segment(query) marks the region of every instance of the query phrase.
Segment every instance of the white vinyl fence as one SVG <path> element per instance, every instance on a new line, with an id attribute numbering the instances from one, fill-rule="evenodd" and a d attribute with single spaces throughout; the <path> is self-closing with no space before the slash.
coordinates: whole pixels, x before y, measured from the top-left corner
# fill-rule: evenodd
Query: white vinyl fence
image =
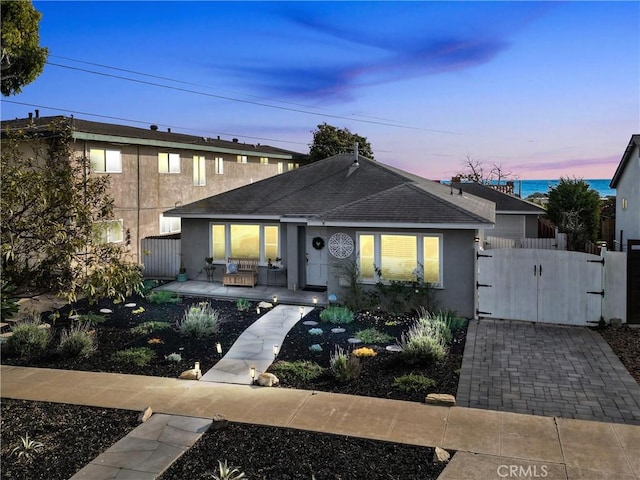
<path id="1" fill-rule="evenodd" d="M 501 249 L 508 248 L 541 249 L 550 250 L 566 250 L 567 248 L 566 234 L 562 233 L 558 233 L 556 238 L 521 238 L 517 240 L 509 238 L 491 236 L 487 236 L 483 244 L 485 250 Z"/>

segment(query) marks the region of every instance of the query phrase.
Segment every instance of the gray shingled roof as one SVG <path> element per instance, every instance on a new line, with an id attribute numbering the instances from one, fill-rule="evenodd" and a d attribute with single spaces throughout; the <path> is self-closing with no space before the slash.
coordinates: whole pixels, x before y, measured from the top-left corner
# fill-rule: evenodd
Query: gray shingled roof
<path id="1" fill-rule="evenodd" d="M 262 144 L 248 144 L 207 137 L 184 134 L 162 130 L 154 130 L 122 125 L 90 121 L 63 116 L 50 116 L 46 117 L 28 118 L 2 121 L 2 129 L 8 128 L 23 128 L 31 124 L 46 130 L 52 122 L 57 121 L 67 122 L 73 126 L 74 131 L 91 134 L 113 136 L 154 141 L 170 142 L 184 144 L 185 148 L 196 149 L 200 146 L 215 147 L 253 152 L 257 155 L 262 154 L 270 154 L 289 155 L 297 159 L 303 159 L 307 155 Z"/>
<path id="2" fill-rule="evenodd" d="M 490 187 L 474 182 L 453 182 L 451 185 L 454 190 L 460 189 L 464 192 L 493 202 L 496 206 L 495 208 L 497 213 L 506 213 L 513 212 L 529 214 L 543 214 L 547 212 L 541 207 L 531 202 L 526 201 L 510 194 L 504 193 Z"/>
<path id="3" fill-rule="evenodd" d="M 472 225 L 489 226 L 495 222 L 494 203 L 466 194 L 460 195 L 452 191 L 449 187 L 385 165 L 360 156 L 358 168 L 353 166 L 353 154 L 341 154 L 302 167 L 298 169 L 164 212 L 167 216 L 219 218 L 265 218 L 300 217 L 312 222 L 323 222 L 327 224 L 370 223 Z"/>

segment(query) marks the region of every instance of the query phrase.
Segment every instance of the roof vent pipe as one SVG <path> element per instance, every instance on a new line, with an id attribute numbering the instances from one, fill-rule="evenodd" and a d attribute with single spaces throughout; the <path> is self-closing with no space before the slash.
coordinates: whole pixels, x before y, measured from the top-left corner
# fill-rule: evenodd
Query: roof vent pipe
<path id="1" fill-rule="evenodd" d="M 158 126 L 156 125 L 150 125 L 150 130 L 155 131 L 159 130 L 158 129 Z"/>
<path id="2" fill-rule="evenodd" d="M 36 119 L 40 118 L 39 109 L 35 109 L 35 117 Z"/>
<path id="3" fill-rule="evenodd" d="M 167 128 L 167 132 L 170 133 L 171 133 L 171 128 Z"/>
<path id="4" fill-rule="evenodd" d="M 33 119 L 33 113 L 31 112 L 29 112 L 28 116 L 30 120 Z"/>
<path id="5" fill-rule="evenodd" d="M 238 143 L 238 139 L 236 138 L 234 138 L 232 139 L 233 143 Z"/>

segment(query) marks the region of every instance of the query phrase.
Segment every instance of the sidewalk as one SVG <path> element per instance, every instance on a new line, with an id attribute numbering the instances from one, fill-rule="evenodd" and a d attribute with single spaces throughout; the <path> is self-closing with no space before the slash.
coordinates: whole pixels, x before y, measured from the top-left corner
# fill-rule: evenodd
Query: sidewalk
<path id="1" fill-rule="evenodd" d="M 141 411 L 149 405 L 156 413 L 210 419 L 217 414 L 224 415 L 229 421 L 271 425 L 426 446 L 437 446 L 458 452 L 440 478 L 446 480 L 473 479 L 532 478 L 534 473 L 547 479 L 576 480 L 613 479 L 640 480 L 640 427 L 636 426 L 455 407 L 439 407 L 411 402 L 279 388 L 267 388 L 155 377 L 2 366 L 0 386 L 3 397 L 127 409 Z M 520 476 L 509 474 L 518 471 Z"/>

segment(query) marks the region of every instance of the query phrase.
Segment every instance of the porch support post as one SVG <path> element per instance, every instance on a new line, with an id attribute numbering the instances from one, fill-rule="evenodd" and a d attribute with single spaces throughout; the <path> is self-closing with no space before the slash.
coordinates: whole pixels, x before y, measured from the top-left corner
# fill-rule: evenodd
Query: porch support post
<path id="1" fill-rule="evenodd" d="M 301 288 L 301 283 L 299 277 L 300 261 L 299 242 L 298 238 L 299 224 L 291 223 L 286 223 L 286 235 L 286 249 L 287 283 L 287 288 L 290 289 L 295 285 Z"/>

